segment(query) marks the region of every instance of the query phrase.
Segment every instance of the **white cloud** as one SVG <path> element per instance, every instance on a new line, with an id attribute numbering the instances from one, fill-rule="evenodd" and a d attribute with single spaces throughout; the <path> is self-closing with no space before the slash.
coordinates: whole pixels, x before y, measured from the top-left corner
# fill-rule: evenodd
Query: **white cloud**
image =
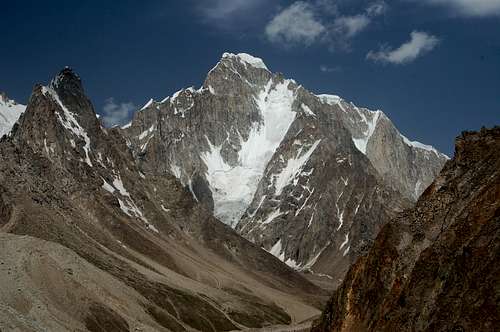
<path id="1" fill-rule="evenodd" d="M 311 5 L 301 1 L 297 1 L 290 6 L 286 8 L 273 18 L 266 27 L 265 32 L 268 39 L 273 42 L 299 44 L 303 44 L 307 45 L 311 44 L 321 36 L 325 32 L 326 28 L 315 16 L 314 9 Z"/>
<path id="2" fill-rule="evenodd" d="M 369 26 L 375 18 L 385 13 L 388 7 L 384 1 L 377 1 L 372 3 L 360 14 L 349 16 L 339 16 L 335 18 L 330 32 L 332 37 L 331 40 L 334 48 L 340 48 L 346 50 L 350 50 L 350 41 Z"/>
<path id="3" fill-rule="evenodd" d="M 218 20 L 225 19 L 240 12 L 244 12 L 259 6 L 265 2 L 262 0 L 203 0 L 199 5 L 199 9 L 202 14 L 206 18 L 210 20 Z"/>
<path id="4" fill-rule="evenodd" d="M 338 10 L 337 5 L 337 1 L 329 0 L 316 0 L 311 2 L 297 1 L 295 2 L 278 13 L 267 25 L 265 31 L 267 38 L 272 42 L 276 42 L 287 45 L 296 45 L 300 44 L 308 46 L 316 42 L 327 44 L 330 49 L 341 49 L 348 50 L 350 45 L 350 40 L 368 27 L 374 18 L 385 13 L 388 7 L 385 1 L 380 0 L 372 2 L 361 13 L 353 15 L 341 15 Z"/>
<path id="5" fill-rule="evenodd" d="M 422 2 L 427 3 L 433 5 L 438 5 L 445 6 L 452 10 L 456 14 L 464 16 L 474 17 L 496 16 L 500 16 L 500 0 L 421 0 Z"/>
<path id="6" fill-rule="evenodd" d="M 363 14 L 352 16 L 343 16 L 336 18 L 333 25 L 336 33 L 340 36 L 344 36 L 346 38 L 351 38 L 355 36 L 366 28 L 370 24 L 371 20 L 369 17 Z"/>
<path id="7" fill-rule="evenodd" d="M 317 0 L 313 2 L 314 6 L 317 8 L 323 13 L 331 15 L 334 15 L 338 13 L 338 9 L 337 2 L 336 0 Z"/>
<path id="8" fill-rule="evenodd" d="M 367 15 L 371 17 L 374 17 L 382 15 L 388 10 L 388 6 L 385 1 L 376 1 L 368 6 L 366 10 Z"/>
<path id="9" fill-rule="evenodd" d="M 338 72 L 342 70 L 342 68 L 338 66 L 333 66 L 333 67 L 325 65 L 320 65 L 319 70 L 324 73 L 329 73 Z"/>
<path id="10" fill-rule="evenodd" d="M 128 122 L 132 118 L 133 114 L 137 108 L 134 104 L 130 102 L 122 103 L 116 103 L 114 98 L 107 98 L 102 110 L 102 119 L 105 125 L 109 127 L 116 125 L 122 125 Z"/>
<path id="11" fill-rule="evenodd" d="M 202 23 L 206 24 L 212 27 L 223 31 L 227 33 L 240 35 L 249 31 L 260 28 L 267 20 L 268 15 L 275 7 L 279 0 L 190 0 L 195 2 L 193 8 Z"/>
<path id="12" fill-rule="evenodd" d="M 414 31 L 411 34 L 411 39 L 396 49 L 392 49 L 391 47 L 383 47 L 377 52 L 371 51 L 367 54 L 366 58 L 376 62 L 396 64 L 406 64 L 414 61 L 419 57 L 433 50 L 439 43 L 439 39 L 424 32 Z"/>

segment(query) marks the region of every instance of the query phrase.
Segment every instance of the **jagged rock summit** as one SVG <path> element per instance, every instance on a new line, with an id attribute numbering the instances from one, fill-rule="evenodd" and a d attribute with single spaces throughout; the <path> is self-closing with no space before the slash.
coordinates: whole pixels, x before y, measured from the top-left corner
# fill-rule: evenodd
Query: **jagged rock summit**
<path id="1" fill-rule="evenodd" d="M 225 53 L 215 67 L 210 70 L 201 88 L 185 88 L 159 102 L 150 100 L 122 130 L 142 170 L 173 174 L 192 194 L 194 198 L 213 211 L 218 218 L 295 269 L 326 275 L 336 281 L 342 277 L 350 263 L 367 247 L 382 225 L 398 212 L 411 205 L 432 181 L 448 158 L 434 148 L 409 140 L 401 135 L 384 113 L 358 107 L 335 95 L 315 95 L 293 80 L 271 72 L 261 59 L 245 54 Z"/>
<path id="2" fill-rule="evenodd" d="M 77 75 L 66 67 L 48 86 L 36 85 L 26 109 L 8 135 L 0 140 L 0 284 L 9 286 L 0 292 L 0 330 L 45 331 L 116 331 L 226 331 L 296 322 L 318 315 L 323 291 L 270 254 L 240 236 L 231 228 L 221 223 L 183 187 L 173 175 L 140 169 L 119 129 L 106 129 L 100 123 Z"/>
<path id="3" fill-rule="evenodd" d="M 342 285 L 337 289 L 313 332 L 350 331 L 498 331 L 500 324 L 500 295 L 498 289 L 500 281 L 500 185 L 500 126 L 476 132 L 465 132 L 456 140 L 455 157 L 447 163 L 438 177 L 426 190 L 413 209 L 409 209 L 384 226 L 368 254 L 360 258 L 350 269 Z"/>

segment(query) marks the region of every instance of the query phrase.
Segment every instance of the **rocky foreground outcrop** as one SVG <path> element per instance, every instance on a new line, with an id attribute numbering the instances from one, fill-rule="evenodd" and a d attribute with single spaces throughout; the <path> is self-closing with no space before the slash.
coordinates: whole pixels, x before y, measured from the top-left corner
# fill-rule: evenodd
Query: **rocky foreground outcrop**
<path id="1" fill-rule="evenodd" d="M 455 158 L 447 163 L 439 176 L 420 198 L 415 208 L 405 211 L 382 229 L 369 253 L 359 259 L 350 269 L 342 285 L 335 292 L 312 332 L 347 331 L 499 331 L 500 325 L 500 203 L 500 126 L 476 132 L 464 132 L 456 141 Z"/>
<path id="2" fill-rule="evenodd" d="M 90 101 L 85 95 L 80 78 L 67 67 L 47 86 L 35 85 L 26 110 L 8 134 L 0 139 L 0 233 L 0 252 L 0 331 L 224 331 L 298 322 L 319 313 L 322 291 L 276 258 L 240 236 L 232 229 L 216 220 L 206 208 L 195 201 L 173 175 L 140 169 L 119 130 L 102 128 Z"/>

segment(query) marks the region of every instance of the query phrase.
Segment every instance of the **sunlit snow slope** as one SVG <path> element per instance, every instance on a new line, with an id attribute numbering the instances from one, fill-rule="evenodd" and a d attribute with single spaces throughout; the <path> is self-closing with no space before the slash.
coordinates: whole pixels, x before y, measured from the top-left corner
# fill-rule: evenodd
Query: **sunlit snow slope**
<path id="1" fill-rule="evenodd" d="M 18 104 L 14 101 L 9 99 L 5 94 L 0 94 L 0 137 L 4 135 L 9 133 L 15 123 L 19 118 L 21 114 L 26 110 L 26 106 Z"/>

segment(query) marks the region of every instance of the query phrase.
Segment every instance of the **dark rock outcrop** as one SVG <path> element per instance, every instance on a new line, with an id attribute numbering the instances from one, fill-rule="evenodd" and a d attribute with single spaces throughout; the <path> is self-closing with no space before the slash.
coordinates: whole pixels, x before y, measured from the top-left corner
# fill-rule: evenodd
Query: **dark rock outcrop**
<path id="1" fill-rule="evenodd" d="M 500 126 L 475 132 L 464 132 L 456 141 L 455 158 L 447 163 L 439 176 L 420 198 L 415 208 L 405 211 L 382 229 L 369 253 L 359 259 L 350 269 L 342 285 L 337 289 L 313 331 L 317 332 L 330 331 L 498 331 L 500 327 L 500 270 L 498 262 L 500 254 Z"/>

